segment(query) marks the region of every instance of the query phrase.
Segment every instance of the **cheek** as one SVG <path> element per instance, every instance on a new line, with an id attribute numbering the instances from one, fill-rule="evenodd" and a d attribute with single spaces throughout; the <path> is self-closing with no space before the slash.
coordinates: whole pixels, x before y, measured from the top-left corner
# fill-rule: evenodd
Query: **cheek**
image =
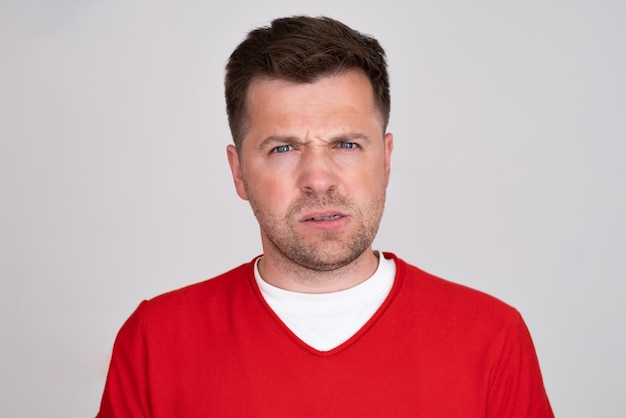
<path id="1" fill-rule="evenodd" d="M 371 194 L 378 193 L 381 188 L 386 188 L 387 177 L 384 165 L 381 163 L 372 163 L 368 164 L 364 164 L 350 174 L 349 180 L 346 178 L 345 184 L 347 188 L 355 193 L 366 195 Z"/>
<path id="2" fill-rule="evenodd" d="M 249 178 L 246 184 L 247 191 L 250 198 L 255 200 L 256 204 L 272 211 L 280 211 L 280 208 L 288 205 L 292 195 L 292 186 L 289 185 L 289 179 L 270 175 L 258 175 L 251 179 Z"/>

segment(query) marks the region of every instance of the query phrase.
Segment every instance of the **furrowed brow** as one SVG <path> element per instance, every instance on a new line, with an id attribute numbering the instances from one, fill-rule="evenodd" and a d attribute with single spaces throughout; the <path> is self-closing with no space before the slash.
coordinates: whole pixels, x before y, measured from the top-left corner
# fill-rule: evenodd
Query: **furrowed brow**
<path id="1" fill-rule="evenodd" d="M 268 148 L 272 148 L 278 145 L 290 145 L 296 143 L 301 142 L 301 140 L 294 136 L 270 136 L 266 138 L 259 144 L 258 149 L 261 150 Z"/>
<path id="2" fill-rule="evenodd" d="M 359 140 L 361 141 L 365 141 L 369 142 L 370 138 L 366 135 L 362 133 L 354 132 L 356 133 L 350 133 L 338 135 L 331 138 L 332 142 L 350 142 Z"/>

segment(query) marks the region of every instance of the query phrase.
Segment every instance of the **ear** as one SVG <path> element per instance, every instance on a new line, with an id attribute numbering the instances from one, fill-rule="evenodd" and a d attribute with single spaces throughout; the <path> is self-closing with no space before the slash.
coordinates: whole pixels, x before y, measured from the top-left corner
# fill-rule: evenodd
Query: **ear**
<path id="1" fill-rule="evenodd" d="M 386 184 L 389 185 L 390 171 L 390 164 L 391 154 L 393 150 L 393 134 L 387 132 L 384 137 L 384 162 L 385 166 Z"/>
<path id="2" fill-rule="evenodd" d="M 248 200 L 244 185 L 243 176 L 240 162 L 237 149 L 234 145 L 228 145 L 226 150 L 229 164 L 233 178 L 237 194 L 240 198 L 244 200 Z"/>

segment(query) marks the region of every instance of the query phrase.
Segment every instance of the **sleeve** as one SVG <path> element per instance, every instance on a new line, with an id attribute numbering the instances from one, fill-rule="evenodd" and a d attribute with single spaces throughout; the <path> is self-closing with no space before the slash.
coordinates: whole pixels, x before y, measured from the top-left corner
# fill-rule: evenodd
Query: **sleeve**
<path id="1" fill-rule="evenodd" d="M 117 418 L 124 417 L 143 418 L 151 417 L 148 379 L 147 360 L 143 335 L 141 317 L 145 304 L 145 300 L 127 320 L 119 331 L 114 344 L 112 356 L 99 412 L 95 418 Z"/>
<path id="2" fill-rule="evenodd" d="M 511 329 L 507 344 L 503 352 L 503 357 L 490 394 L 488 418 L 550 418 L 554 417 L 544 386 L 539 364 L 534 346 L 529 332 L 521 316 L 517 314 L 517 320 Z"/>

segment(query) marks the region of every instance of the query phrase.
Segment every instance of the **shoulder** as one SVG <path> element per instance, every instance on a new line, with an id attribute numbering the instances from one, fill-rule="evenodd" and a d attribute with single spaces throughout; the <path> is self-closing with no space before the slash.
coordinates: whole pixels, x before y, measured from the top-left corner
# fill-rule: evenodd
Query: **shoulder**
<path id="1" fill-rule="evenodd" d="M 142 319 L 153 323 L 179 321 L 202 314 L 208 314 L 222 309 L 226 306 L 231 305 L 234 299 L 242 299 L 241 295 L 252 295 L 251 286 L 253 274 L 254 259 L 215 277 L 158 295 L 141 303 L 136 312 Z"/>
<path id="2" fill-rule="evenodd" d="M 394 259 L 397 271 L 396 276 L 400 285 L 398 291 L 400 298 L 407 298 L 421 310 L 426 313 L 448 318 L 462 323 L 476 321 L 501 322 L 516 323 L 522 320 L 519 312 L 513 307 L 496 297 L 479 290 L 441 278 L 406 262 L 393 254 L 386 252 L 386 257 Z"/>

